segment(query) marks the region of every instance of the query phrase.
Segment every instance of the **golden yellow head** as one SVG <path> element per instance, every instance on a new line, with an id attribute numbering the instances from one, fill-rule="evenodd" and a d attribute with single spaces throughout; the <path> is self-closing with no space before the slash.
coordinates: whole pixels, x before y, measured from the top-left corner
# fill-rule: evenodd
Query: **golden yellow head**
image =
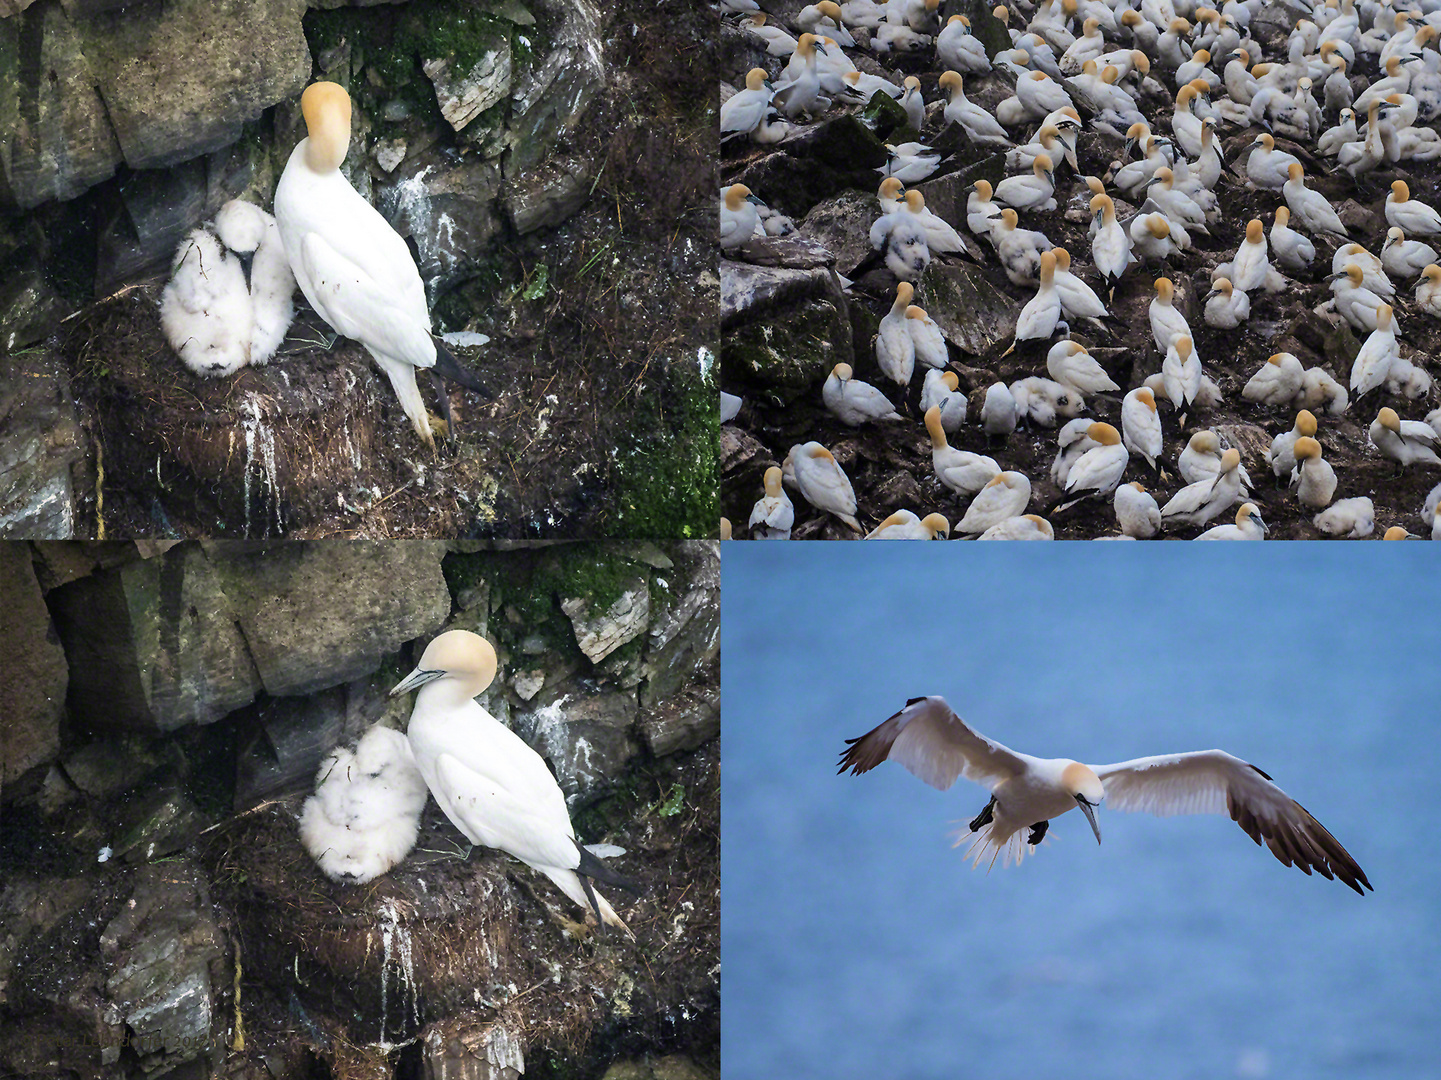
<path id="1" fill-rule="evenodd" d="M 349 146 L 352 107 L 350 97 L 344 88 L 333 82 L 316 82 L 307 87 L 301 96 L 301 106 L 308 133 L 306 161 L 310 168 L 318 172 L 328 172 L 337 169 L 345 158 Z"/>

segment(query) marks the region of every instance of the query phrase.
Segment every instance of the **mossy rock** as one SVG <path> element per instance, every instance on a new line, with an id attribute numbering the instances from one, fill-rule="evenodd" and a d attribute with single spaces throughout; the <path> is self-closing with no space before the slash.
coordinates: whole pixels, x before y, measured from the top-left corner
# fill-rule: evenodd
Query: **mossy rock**
<path id="1" fill-rule="evenodd" d="M 723 344 L 723 363 L 728 373 L 755 385 L 757 396 L 776 406 L 783 407 L 815 389 L 837 363 L 852 361 L 851 330 L 845 314 L 828 298 L 815 298 L 775 311 L 763 319 L 743 324 L 727 334 Z"/>

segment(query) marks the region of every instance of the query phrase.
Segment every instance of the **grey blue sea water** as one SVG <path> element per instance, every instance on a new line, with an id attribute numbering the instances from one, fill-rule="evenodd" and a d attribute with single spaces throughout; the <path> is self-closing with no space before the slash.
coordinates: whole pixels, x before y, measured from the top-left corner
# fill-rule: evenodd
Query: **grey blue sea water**
<path id="1" fill-rule="evenodd" d="M 723 544 L 723 1074 L 728 1078 L 1136 1078 L 1397 1078 L 1441 1077 L 1441 678 L 1441 574 L 1427 544 L 1085 545 L 1079 544 Z M 976 729 L 1022 752 L 1102 763 L 1155 753 L 1220 747 L 1259 765 L 1335 834 L 1376 886 L 1364 899 L 1342 885 L 1283 866 L 1224 816 L 1162 818 L 1100 810 L 1101 846 L 1079 813 L 1053 822 L 1048 843 L 1018 868 L 972 871 L 949 837 L 986 804 L 985 789 L 964 781 L 940 793 L 890 762 L 861 777 L 835 775 L 843 740 L 867 732 L 915 695 L 942 694 Z"/>

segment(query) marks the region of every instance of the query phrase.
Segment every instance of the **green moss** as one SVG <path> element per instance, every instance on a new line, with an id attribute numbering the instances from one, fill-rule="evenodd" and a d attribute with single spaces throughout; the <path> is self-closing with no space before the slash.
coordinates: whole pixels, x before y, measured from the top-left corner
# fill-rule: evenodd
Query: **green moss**
<path id="1" fill-rule="evenodd" d="M 702 538 L 712 535 L 719 519 L 719 398 L 711 375 L 710 350 L 703 348 L 696 362 L 677 361 L 667 365 L 667 374 L 659 389 L 640 401 L 631 442 L 619 459 L 615 517 L 609 531 L 612 535 L 641 538 Z"/>

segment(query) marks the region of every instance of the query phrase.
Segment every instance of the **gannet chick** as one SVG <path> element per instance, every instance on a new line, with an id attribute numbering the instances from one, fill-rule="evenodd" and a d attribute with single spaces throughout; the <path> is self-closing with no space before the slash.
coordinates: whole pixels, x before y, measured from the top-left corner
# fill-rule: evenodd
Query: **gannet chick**
<path id="1" fill-rule="evenodd" d="M 1398 180 L 1393 183 L 1385 204 L 1385 217 L 1389 226 L 1401 228 L 1407 236 L 1432 236 L 1441 235 L 1441 214 L 1431 207 L 1411 199 L 1408 184 L 1404 181 Z"/>
<path id="2" fill-rule="evenodd" d="M 914 345 L 916 361 L 928 368 L 935 369 L 944 368 L 949 361 L 949 356 L 944 335 L 938 325 L 931 319 L 922 307 L 911 305 L 906 308 L 906 324 Z"/>
<path id="3" fill-rule="evenodd" d="M 1052 250 L 1041 254 L 1039 283 L 1036 295 L 1022 308 L 1017 320 L 1014 340 L 1006 355 L 1024 341 L 1047 340 L 1065 326 L 1059 293 L 1055 287 L 1056 257 Z"/>
<path id="4" fill-rule="evenodd" d="M 725 191 L 720 208 L 720 242 L 723 250 L 732 251 L 747 246 L 755 236 L 759 217 L 757 208 L 761 201 L 752 194 L 749 188 L 742 184 L 733 184 Z"/>
<path id="5" fill-rule="evenodd" d="M 896 296 L 891 309 L 881 320 L 875 345 L 877 363 L 886 376 L 902 386 L 908 385 L 913 374 L 916 356 L 915 344 L 906 314 L 914 295 L 914 287 L 908 282 L 903 281 L 897 284 Z"/>
<path id="6" fill-rule="evenodd" d="M 999 258 L 1002 268 L 1011 282 L 1017 285 L 1036 284 L 1039 278 L 1042 252 L 1054 248 L 1043 233 L 1018 228 L 1018 216 L 1015 210 L 1008 207 L 1001 211 L 999 220 L 992 228 L 991 240 Z"/>
<path id="7" fill-rule="evenodd" d="M 1163 444 L 1161 423 L 1152 391 L 1143 386 L 1129 392 L 1124 397 L 1121 411 L 1123 435 L 1123 442 L 1128 451 L 1144 458 L 1151 469 L 1156 472 Z"/>
<path id="8" fill-rule="evenodd" d="M 294 316 L 293 294 L 297 285 L 274 217 L 250 203 L 240 200 L 230 200 L 222 207 L 215 220 L 216 234 L 232 252 L 253 253 L 250 275 L 250 292 L 254 323 L 250 349 L 250 364 L 263 365 L 273 356 L 286 335 Z"/>
<path id="9" fill-rule="evenodd" d="M 1178 412 L 1190 406 L 1199 391 L 1201 376 L 1201 361 L 1194 351 L 1191 337 L 1180 337 L 1173 341 L 1167 351 L 1162 368 L 1166 395 Z"/>
<path id="10" fill-rule="evenodd" d="M 1303 436 L 1296 440 L 1292 450 L 1298 464 L 1292 473 L 1291 485 L 1297 488 L 1298 498 L 1303 506 L 1320 511 L 1329 505 L 1334 495 L 1337 483 L 1333 467 L 1323 459 L 1321 446 L 1314 438 Z"/>
<path id="11" fill-rule="evenodd" d="M 1033 376 L 1010 383 L 1009 390 L 1016 402 L 1018 423 L 1035 424 L 1044 427 L 1054 427 L 1059 417 L 1074 417 L 1085 408 L 1084 395 L 1073 388 L 1043 377 Z"/>
<path id="12" fill-rule="evenodd" d="M 1027 514 L 1008 518 L 995 524 L 979 535 L 978 540 L 985 541 L 1054 541 L 1054 529 L 1045 518 L 1032 514 Z"/>
<path id="13" fill-rule="evenodd" d="M 1376 310 L 1376 327 L 1363 343 L 1354 360 L 1350 380 L 1351 393 L 1358 397 L 1382 386 L 1387 382 L 1393 367 L 1400 358 L 1399 347 L 1395 331 L 1392 306 L 1380 303 Z"/>
<path id="14" fill-rule="evenodd" d="M 927 371 L 923 386 L 920 404 L 923 414 L 933 406 L 940 408 L 942 428 L 949 434 L 955 434 L 964 422 L 967 410 L 967 396 L 958 390 L 959 380 L 956 373 L 933 368 Z"/>
<path id="15" fill-rule="evenodd" d="M 1337 501 L 1313 518 L 1313 524 L 1319 531 L 1338 538 L 1358 539 L 1371 535 L 1374 530 L 1375 520 L 1374 507 L 1371 498 L 1362 496 Z"/>
<path id="16" fill-rule="evenodd" d="M 754 505 L 749 521 L 751 539 L 764 540 L 789 540 L 794 522 L 794 507 L 782 486 L 782 469 L 772 465 L 766 471 L 763 478 L 764 494 Z"/>
<path id="17" fill-rule="evenodd" d="M 230 376 L 248 363 L 254 330 L 253 306 L 241 264 L 205 229 L 194 229 L 178 247 L 172 263 L 172 276 L 161 294 L 160 321 L 168 341 L 191 370 L 205 377 Z"/>
<path id="18" fill-rule="evenodd" d="M 1313 242 L 1289 226 L 1291 212 L 1288 206 L 1277 207 L 1269 239 L 1271 251 L 1280 266 L 1294 272 L 1305 272 L 1316 257 Z"/>
<path id="19" fill-rule="evenodd" d="M 1417 462 L 1427 465 L 1441 465 L 1441 459 L 1436 452 L 1438 434 L 1430 425 L 1419 421 L 1401 420 L 1394 410 L 1383 406 L 1369 428 L 1370 440 L 1383 455 L 1397 461 L 1399 465 L 1398 473 L 1404 470 L 1406 465 Z"/>
<path id="20" fill-rule="evenodd" d="M 275 191 L 274 210 L 282 242 L 299 287 L 315 311 L 338 333 L 360 342 L 386 374 L 417 434 L 429 446 L 434 446 L 430 423 L 416 381 L 416 368 L 430 368 L 483 394 L 486 389 L 432 336 L 424 283 L 404 240 L 339 171 L 349 146 L 351 105 L 347 92 L 337 84 L 319 81 L 306 88 L 300 101 L 309 134 L 293 150 Z"/>
<path id="21" fill-rule="evenodd" d="M 1440 257 L 1434 248 L 1421 241 L 1408 239 L 1400 228 L 1393 227 L 1388 230 L 1387 239 L 1383 246 L 1380 257 L 1383 268 L 1388 275 L 1398 278 L 1413 278 L 1423 273 L 1428 264 L 1435 263 Z"/>
<path id="22" fill-rule="evenodd" d="M 1406 358 L 1398 355 L 1394 357 L 1389 368 L 1385 385 L 1388 393 L 1414 400 L 1427 396 L 1432 388 L 1431 376 L 1421 367 L 1414 364 Z"/>
<path id="23" fill-rule="evenodd" d="M 865 540 L 925 540 L 948 539 L 950 530 L 949 522 L 942 514 L 933 513 L 920 520 L 912 511 L 903 509 L 889 516 L 874 530 L 865 536 Z"/>
<path id="24" fill-rule="evenodd" d="M 1022 473 L 1011 471 L 1004 471 L 995 476 L 977 494 L 956 528 L 960 534 L 979 534 L 1007 519 L 1021 514 L 1031 499 L 1031 483 Z"/>
<path id="25" fill-rule="evenodd" d="M 1236 291 L 1228 278 L 1221 277 L 1216 279 L 1207 298 L 1203 313 L 1203 320 L 1209 326 L 1225 329 L 1234 329 L 1249 318 L 1250 310 L 1250 301 L 1246 293 Z"/>
<path id="26" fill-rule="evenodd" d="M 865 533 L 855 516 L 857 504 L 852 484 L 830 451 L 817 442 L 812 441 L 802 445 L 793 446 L 788 457 L 791 463 L 796 485 L 804 499 L 814 507 L 837 517 L 857 533 Z"/>
<path id="27" fill-rule="evenodd" d="M 1283 187 L 1284 196 L 1294 218 L 1301 227 L 1312 233 L 1324 233 L 1346 239 L 1346 228 L 1325 196 L 1306 187 L 1304 181 L 1304 171 L 1300 162 L 1293 162 L 1288 169 L 1288 178 Z"/>
<path id="28" fill-rule="evenodd" d="M 765 120 L 770 107 L 772 92 L 765 68 L 755 67 L 748 72 L 745 81 L 745 88 L 733 95 L 720 106 L 720 133 L 722 140 L 735 135 L 748 134 L 753 131 Z"/>
<path id="29" fill-rule="evenodd" d="M 933 405 L 924 415 L 924 422 L 931 440 L 933 468 L 942 485 L 964 498 L 974 495 L 1001 471 L 998 464 L 991 458 L 949 447 L 940 420 L 940 409 Z"/>
<path id="30" fill-rule="evenodd" d="M 828 411 L 848 426 L 857 427 L 868 422 L 881 421 L 898 421 L 904 419 L 880 390 L 866 382 L 853 379 L 850 365 L 841 363 L 834 366 L 822 389 L 823 402 Z"/>
<path id="31" fill-rule="evenodd" d="M 1256 137 L 1253 149 L 1247 160 L 1246 173 L 1249 182 L 1252 186 L 1273 191 L 1282 191 L 1289 178 L 1289 167 L 1293 164 L 1300 164 L 1299 160 L 1291 154 L 1276 150 L 1274 137 L 1264 132 Z"/>
<path id="32" fill-rule="evenodd" d="M 404 734 L 378 724 L 365 733 L 354 751 L 340 746 L 324 758 L 316 777 L 316 793 L 306 800 L 298 823 L 302 843 L 324 873 L 333 880 L 357 884 L 368 882 L 403 861 L 416 842 L 420 817 L 429 794 Z"/>
<path id="33" fill-rule="evenodd" d="M 495 651 L 488 641 L 467 630 L 450 630 L 436 637 L 426 648 L 415 670 L 392 689 L 391 696 L 418 689 L 407 733 L 415 761 L 430 791 L 450 821 L 473 843 L 502 850 L 547 875 L 573 902 L 593 912 L 599 922 L 633 934 L 590 881 L 633 887 L 577 841 L 561 788 L 542 757 L 473 700 L 493 683 L 498 666 Z"/>
<path id="34" fill-rule="evenodd" d="M 1019 421 L 1019 414 L 1015 398 L 1004 382 L 998 381 L 987 388 L 981 412 L 981 419 L 988 438 L 999 436 L 1003 439 L 1014 431 Z"/>
<path id="35" fill-rule="evenodd" d="M 885 241 L 885 264 L 895 276 L 903 281 L 918 280 L 931 260 L 926 228 L 922 215 L 924 208 L 924 197 L 918 190 L 906 191 L 901 210 L 897 210 L 895 223 L 890 229 Z"/>
<path id="36" fill-rule="evenodd" d="M 1254 503 L 1246 502 L 1239 508 L 1234 524 L 1225 524 L 1209 528 L 1195 539 L 1210 541 L 1231 541 L 1264 540 L 1268 529 Z"/>
<path id="37" fill-rule="evenodd" d="M 1318 410 L 1324 408 L 1330 415 L 1343 415 L 1349 406 L 1349 397 L 1346 389 L 1322 367 L 1308 368 L 1304 375 L 1302 392 L 1295 403 L 1307 409 Z"/>
<path id="38" fill-rule="evenodd" d="M 1242 390 L 1242 398 L 1267 406 L 1288 406 L 1301 392 L 1305 370 L 1299 359 L 1289 352 L 1274 353 L 1250 379 Z"/>
<path id="39" fill-rule="evenodd" d="M 1113 505 L 1122 534 L 1139 540 L 1151 538 L 1159 532 L 1161 521 L 1159 508 L 1153 496 L 1137 481 L 1120 485 L 1116 488 Z"/>
<path id="40" fill-rule="evenodd" d="M 1155 295 L 1149 305 L 1148 312 L 1153 338 L 1159 351 L 1164 355 L 1179 337 L 1194 338 L 1185 316 L 1173 305 L 1174 286 L 1170 278 L 1160 277 L 1154 281 Z"/>
<path id="41" fill-rule="evenodd" d="M 1185 487 L 1170 499 L 1162 509 L 1162 524 L 1170 529 L 1182 524 L 1205 525 L 1236 502 L 1241 496 L 1240 463 L 1239 451 L 1233 447 L 1227 449 L 1222 456 L 1220 469 L 1214 477 L 1204 478 Z"/>
<path id="42" fill-rule="evenodd" d="M 1120 389 L 1083 345 L 1067 339 L 1052 346 L 1047 356 L 1046 365 L 1048 374 L 1057 382 L 1075 389 L 1083 394 L 1095 394 L 1116 391 Z"/>
<path id="43" fill-rule="evenodd" d="M 1293 430 L 1276 435 L 1267 451 L 1267 460 L 1274 475 L 1278 480 L 1288 477 L 1296 465 L 1293 449 L 1296 440 L 1304 436 L 1314 438 L 1317 428 L 1316 418 L 1310 411 L 1302 409 L 1297 414 Z"/>

